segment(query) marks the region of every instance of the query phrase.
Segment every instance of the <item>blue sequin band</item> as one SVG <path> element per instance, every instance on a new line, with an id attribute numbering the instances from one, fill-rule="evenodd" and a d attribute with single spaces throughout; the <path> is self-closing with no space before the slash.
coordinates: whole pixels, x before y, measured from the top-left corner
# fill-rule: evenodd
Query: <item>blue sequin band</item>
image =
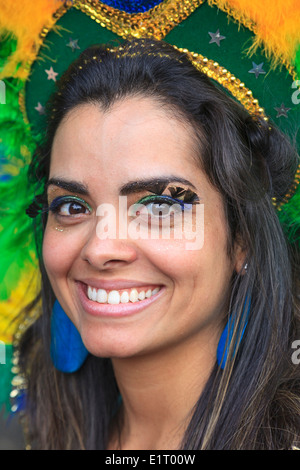
<path id="1" fill-rule="evenodd" d="M 116 9 L 124 11 L 128 13 L 142 13 L 147 11 L 153 8 L 157 5 L 161 3 L 162 3 L 163 0 L 107 0 L 103 2 L 107 5 Z"/>

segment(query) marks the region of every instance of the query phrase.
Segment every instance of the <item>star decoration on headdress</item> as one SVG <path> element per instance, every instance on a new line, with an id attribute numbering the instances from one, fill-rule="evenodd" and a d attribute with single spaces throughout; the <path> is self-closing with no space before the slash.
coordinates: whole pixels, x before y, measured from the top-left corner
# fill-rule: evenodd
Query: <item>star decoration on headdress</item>
<path id="1" fill-rule="evenodd" d="M 282 116 L 287 118 L 288 117 L 287 113 L 289 112 L 291 108 L 284 107 L 286 106 L 282 103 L 280 107 L 279 108 L 277 107 L 274 108 L 277 112 L 276 118 L 278 118 Z"/>
<path id="2" fill-rule="evenodd" d="M 42 103 L 38 102 L 37 106 L 34 109 L 41 115 L 45 114 L 45 107 L 40 104 Z"/>
<path id="3" fill-rule="evenodd" d="M 254 62 L 252 62 L 252 69 L 247 72 L 252 73 L 254 73 L 257 80 L 260 74 L 264 74 L 267 73 L 263 70 L 262 66 L 263 68 L 264 63 L 257 64 Z"/>
<path id="4" fill-rule="evenodd" d="M 45 72 L 46 72 L 48 76 L 48 80 L 51 80 L 56 81 L 56 76 L 59 74 L 57 73 L 53 70 L 52 65 L 49 70 L 45 70 Z"/>
<path id="5" fill-rule="evenodd" d="M 209 44 L 216 43 L 220 48 L 220 41 L 226 39 L 226 37 L 221 35 L 219 29 L 216 32 L 216 33 L 209 32 L 208 34 L 211 36 L 211 40 L 210 40 Z"/>
<path id="6" fill-rule="evenodd" d="M 68 42 L 67 47 L 69 47 L 73 50 L 71 51 L 74 52 L 76 48 L 77 49 L 81 49 L 80 48 L 78 44 L 78 39 L 75 39 L 69 38 L 69 44 Z"/>

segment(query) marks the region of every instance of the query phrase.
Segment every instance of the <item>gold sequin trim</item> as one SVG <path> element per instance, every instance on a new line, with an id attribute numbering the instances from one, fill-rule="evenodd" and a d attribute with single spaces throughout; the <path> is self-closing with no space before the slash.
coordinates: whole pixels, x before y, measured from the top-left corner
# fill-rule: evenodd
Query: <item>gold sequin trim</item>
<path id="1" fill-rule="evenodd" d="M 297 168 L 294 180 L 288 191 L 288 192 L 280 202 L 278 204 L 275 200 L 274 203 L 275 207 L 276 205 L 276 209 L 280 211 L 281 210 L 283 205 L 285 204 L 290 200 L 297 190 L 297 189 L 300 184 L 300 162 Z"/>
<path id="2" fill-rule="evenodd" d="M 187 55 L 195 67 L 209 77 L 216 81 L 231 93 L 244 107 L 251 115 L 257 116 L 267 121 L 268 119 L 263 108 L 259 105 L 258 100 L 253 97 L 252 91 L 247 88 L 243 82 L 232 74 L 225 68 L 217 62 L 208 59 L 200 54 L 192 52 L 186 49 L 174 47 Z"/>
<path id="3" fill-rule="evenodd" d="M 110 30 L 123 38 L 132 38 L 147 37 L 159 39 L 163 38 L 176 26 L 184 20 L 206 0 L 165 0 L 148 11 L 141 13 L 130 14 L 108 6 L 100 2 L 92 0 L 73 0 L 73 6 L 85 13 L 102 26 Z"/>
<path id="4" fill-rule="evenodd" d="M 14 336 L 13 347 L 14 349 L 12 363 L 12 368 L 13 378 L 11 383 L 12 387 L 12 390 L 10 394 L 10 399 L 11 397 L 13 403 L 11 409 L 12 413 L 18 411 L 16 403 L 18 396 L 26 390 L 27 386 L 27 382 L 25 376 L 21 373 L 19 365 L 19 352 L 18 350 L 19 342 L 22 336 L 31 325 L 39 318 L 41 309 L 39 308 L 35 308 L 24 318 L 18 326 L 18 328 Z"/>
<path id="5" fill-rule="evenodd" d="M 268 121 L 268 119 L 263 108 L 259 105 L 258 100 L 254 98 L 251 90 L 249 90 L 241 80 L 237 78 L 217 62 L 210 60 L 198 53 L 191 52 L 187 49 L 182 48 L 172 45 L 173 48 L 186 55 L 192 63 L 194 67 L 212 79 L 216 81 L 231 93 L 243 106 L 251 115 L 256 116 Z M 107 48 L 107 51 L 115 53 L 117 58 L 130 57 L 132 58 L 143 53 L 139 50 L 136 52 L 130 52 L 137 46 L 143 49 L 143 43 L 138 43 L 133 40 L 125 49 L 121 46 L 113 48 Z M 161 53 L 156 51 L 152 53 L 148 51 L 145 53 L 149 56 L 151 55 L 170 58 L 174 61 L 174 57 L 171 57 L 163 51 Z M 95 56 L 90 59 L 84 61 L 85 65 L 95 60 L 102 60 L 96 56 Z M 78 66 L 80 70 L 84 69 L 84 66 Z M 180 63 L 182 61 L 178 59 Z"/>

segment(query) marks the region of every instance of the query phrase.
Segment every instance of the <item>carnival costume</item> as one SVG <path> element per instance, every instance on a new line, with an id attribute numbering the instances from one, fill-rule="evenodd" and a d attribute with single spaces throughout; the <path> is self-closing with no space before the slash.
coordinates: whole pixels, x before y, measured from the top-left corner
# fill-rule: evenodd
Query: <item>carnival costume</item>
<path id="1" fill-rule="evenodd" d="M 21 4 L 11 0 L 0 0 L 0 137 L 1 247 L 0 360 L 0 408 L 4 404 L 14 412 L 22 409 L 26 384 L 18 369 L 17 341 L 25 330 L 40 314 L 39 307 L 23 319 L 18 314 L 39 292 L 40 281 L 37 254 L 31 219 L 25 211 L 36 196 L 27 180 L 27 169 L 33 154 L 45 134 L 45 107 L 58 79 L 80 53 L 93 44 L 107 43 L 112 48 L 118 47 L 124 40 L 144 37 L 161 39 L 184 51 L 195 66 L 215 81 L 246 108 L 250 113 L 278 126 L 300 147 L 300 135 L 298 131 L 300 120 L 300 3 L 296 0 L 267 0 L 263 1 L 226 0 L 109 0 L 105 2 L 94 0 L 26 0 Z M 297 167 L 293 183 L 283 199 L 272 200 L 284 230 L 292 244 L 300 244 L 300 166 Z"/>

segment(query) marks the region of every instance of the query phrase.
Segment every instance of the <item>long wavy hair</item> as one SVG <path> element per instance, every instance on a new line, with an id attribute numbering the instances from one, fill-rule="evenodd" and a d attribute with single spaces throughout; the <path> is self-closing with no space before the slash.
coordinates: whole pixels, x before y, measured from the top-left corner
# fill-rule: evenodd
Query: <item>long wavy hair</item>
<path id="1" fill-rule="evenodd" d="M 300 405 L 299 401 L 300 367 L 292 361 L 292 342 L 300 338 L 299 319 L 299 252 L 296 245 L 289 242 L 280 224 L 271 198 L 283 198 L 293 180 L 298 160 L 297 153 L 284 136 L 268 122 L 250 116 L 243 107 L 228 96 L 192 65 L 185 55 L 166 43 L 145 39 L 122 43 L 122 49 L 115 51 L 97 45 L 84 51 L 63 75 L 49 104 L 49 118 L 45 141 L 34 156 L 29 171 L 29 180 L 36 185 L 36 194 L 42 194 L 37 200 L 43 202 L 43 188 L 48 178 L 52 143 L 59 124 L 69 111 L 83 103 L 95 103 L 105 112 L 117 101 L 133 96 L 150 97 L 176 117 L 193 127 L 199 165 L 222 196 L 228 227 L 228 255 L 232 256 L 234 241 L 242 243 L 246 253 L 247 274 L 235 273 L 232 278 L 230 303 L 224 325 L 234 311 L 235 325 L 229 355 L 224 371 L 216 363 L 201 395 L 194 406 L 189 424 L 183 431 L 181 449 L 290 449 L 300 442 Z M 48 214 L 44 211 L 42 216 L 34 219 L 42 280 L 41 292 L 27 310 L 41 308 L 41 315 L 24 334 L 19 345 L 22 369 L 27 378 L 26 428 L 29 441 L 34 449 L 106 449 L 119 395 L 111 360 L 90 355 L 79 371 L 67 375 L 54 369 L 50 357 L 50 321 L 54 295 L 44 267 L 40 249 Z M 251 306 L 247 326 L 241 343 L 238 338 L 245 319 L 243 314 L 245 299 L 251 297 Z"/>

